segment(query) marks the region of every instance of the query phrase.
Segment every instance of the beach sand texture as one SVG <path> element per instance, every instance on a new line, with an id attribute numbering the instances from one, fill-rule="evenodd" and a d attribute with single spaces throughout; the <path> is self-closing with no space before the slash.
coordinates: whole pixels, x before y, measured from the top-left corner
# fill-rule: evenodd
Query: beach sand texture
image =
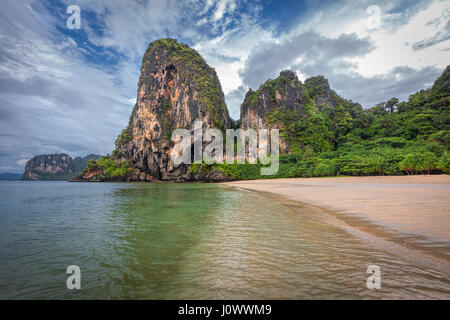
<path id="1" fill-rule="evenodd" d="M 297 201 L 337 212 L 346 217 L 364 219 L 377 225 L 381 225 L 400 232 L 431 238 L 445 242 L 450 241 L 450 175 L 422 175 L 418 176 L 382 176 L 360 177 L 308 178 L 274 179 L 230 182 L 223 185 L 233 186 L 255 191 L 269 192 L 287 199 Z"/>

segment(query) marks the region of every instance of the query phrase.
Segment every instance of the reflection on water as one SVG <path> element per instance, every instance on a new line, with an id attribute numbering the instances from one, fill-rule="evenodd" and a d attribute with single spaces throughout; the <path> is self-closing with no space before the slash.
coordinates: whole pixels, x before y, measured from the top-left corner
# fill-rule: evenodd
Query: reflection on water
<path id="1" fill-rule="evenodd" d="M 322 298 L 334 299 L 389 298 L 450 298 L 449 270 L 428 268 L 379 248 L 353 235 L 320 214 L 302 207 L 273 201 L 260 195 L 210 184 L 109 184 L 50 182 L 0 182 L 0 262 L 0 299 L 49 299 L 53 298 L 70 299 L 88 298 L 119 299 L 176 299 L 275 298 L 299 299 Z M 382 274 L 382 290 L 373 291 L 366 289 L 367 267 L 372 264 L 380 266 Z M 71 291 L 66 288 L 66 267 L 73 264 L 81 267 L 81 291 Z"/>

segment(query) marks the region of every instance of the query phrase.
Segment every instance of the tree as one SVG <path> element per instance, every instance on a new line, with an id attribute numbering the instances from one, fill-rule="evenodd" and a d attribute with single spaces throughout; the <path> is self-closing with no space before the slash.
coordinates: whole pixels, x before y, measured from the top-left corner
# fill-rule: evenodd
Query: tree
<path id="1" fill-rule="evenodd" d="M 429 174 L 436 168 L 437 160 L 436 156 L 432 152 L 426 151 L 428 152 L 414 153 L 409 153 L 399 164 L 400 169 L 408 174 L 408 175 L 418 173 L 418 172 L 422 173 L 426 172 Z"/>
<path id="2" fill-rule="evenodd" d="M 395 109 L 395 106 L 399 103 L 399 99 L 395 97 L 393 97 L 393 98 L 386 102 L 385 109 L 389 111 L 391 113 L 393 113 Z"/>
<path id="3" fill-rule="evenodd" d="M 405 157 L 399 164 L 399 168 L 403 171 L 404 171 L 409 175 L 414 174 L 415 172 L 416 165 L 415 161 L 415 157 L 414 154 L 410 153 L 405 156 Z"/>
<path id="4" fill-rule="evenodd" d="M 437 162 L 437 158 L 436 157 L 433 153 L 428 151 L 428 152 L 423 153 L 419 154 L 418 167 L 419 171 L 422 173 L 427 172 L 427 174 L 429 174 L 435 169 L 436 169 Z"/>
<path id="5" fill-rule="evenodd" d="M 437 167 L 445 173 L 450 173 L 450 151 L 449 153 L 448 151 L 444 153 L 440 159 Z"/>

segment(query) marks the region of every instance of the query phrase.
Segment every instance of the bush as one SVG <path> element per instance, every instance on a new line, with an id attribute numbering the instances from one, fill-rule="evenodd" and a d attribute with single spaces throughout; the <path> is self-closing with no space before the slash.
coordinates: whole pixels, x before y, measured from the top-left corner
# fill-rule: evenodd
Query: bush
<path id="1" fill-rule="evenodd" d="M 437 158 L 433 153 L 429 152 L 423 153 L 409 153 L 399 164 L 399 168 L 404 171 L 408 174 L 426 173 L 430 174 L 433 170 L 437 168 Z"/>
<path id="2" fill-rule="evenodd" d="M 438 163 L 438 168 L 444 172 L 445 173 L 450 173 L 450 154 L 449 152 L 445 152 L 440 159 Z"/>
<path id="3" fill-rule="evenodd" d="M 93 171 L 102 170 L 104 178 L 121 179 L 126 178 L 132 174 L 131 166 L 127 160 L 116 160 L 111 156 L 107 156 L 103 157 L 98 160 L 89 160 L 87 166 L 83 172 L 84 173 Z"/>

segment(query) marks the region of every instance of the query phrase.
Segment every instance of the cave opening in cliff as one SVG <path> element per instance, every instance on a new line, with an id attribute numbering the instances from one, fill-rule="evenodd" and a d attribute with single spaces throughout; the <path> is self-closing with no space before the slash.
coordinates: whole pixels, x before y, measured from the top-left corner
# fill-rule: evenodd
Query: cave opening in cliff
<path id="1" fill-rule="evenodd" d="M 192 143 L 190 147 L 190 153 L 191 153 L 190 157 L 191 163 L 195 163 L 195 150 L 194 143 Z"/>
<path id="2" fill-rule="evenodd" d="M 167 81 L 169 81 L 173 79 L 174 79 L 175 76 L 174 75 L 176 72 L 177 71 L 175 66 L 172 64 L 171 64 L 167 66 L 165 72 L 166 70 L 166 77 Z"/>

